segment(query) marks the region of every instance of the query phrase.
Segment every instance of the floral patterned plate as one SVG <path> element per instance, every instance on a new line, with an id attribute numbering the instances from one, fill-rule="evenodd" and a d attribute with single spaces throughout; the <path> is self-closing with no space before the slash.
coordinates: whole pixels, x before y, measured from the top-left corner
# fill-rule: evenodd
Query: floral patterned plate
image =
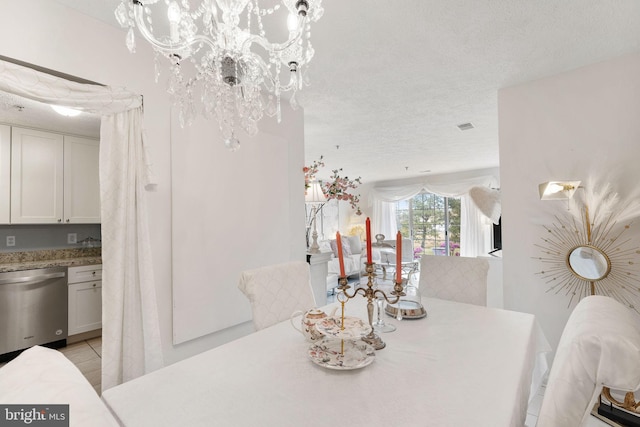
<path id="1" fill-rule="evenodd" d="M 340 370 L 352 370 L 362 368 L 372 363 L 375 358 L 375 351 L 372 346 L 360 340 L 339 340 L 326 338 L 318 343 L 312 345 L 309 349 L 308 354 L 311 360 L 318 365 L 329 369 Z"/>
<path id="2" fill-rule="evenodd" d="M 334 317 L 326 317 L 315 323 L 317 331 L 329 338 L 346 339 L 358 339 L 366 335 L 371 331 L 371 327 L 360 318 L 345 316 L 344 319 L 344 329 L 341 328 L 342 320 L 338 315 Z"/>

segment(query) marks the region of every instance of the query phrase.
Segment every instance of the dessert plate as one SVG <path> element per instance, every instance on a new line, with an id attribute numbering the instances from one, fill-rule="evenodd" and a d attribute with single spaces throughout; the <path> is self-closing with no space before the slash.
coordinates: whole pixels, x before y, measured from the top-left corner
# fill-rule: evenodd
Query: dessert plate
<path id="1" fill-rule="evenodd" d="M 318 343 L 314 344 L 309 348 L 308 353 L 311 360 L 318 365 L 329 369 L 340 370 L 351 370 L 363 368 L 373 362 L 375 358 L 375 351 L 372 346 L 360 340 L 352 340 L 328 339 L 326 338 Z"/>
<path id="2" fill-rule="evenodd" d="M 349 340 L 350 339 L 358 339 L 366 335 L 371 331 L 371 327 L 360 318 L 347 316 L 344 317 L 344 329 L 342 329 L 342 318 L 337 316 L 335 317 L 326 317 L 315 323 L 316 330 L 327 337 L 332 338 Z"/>

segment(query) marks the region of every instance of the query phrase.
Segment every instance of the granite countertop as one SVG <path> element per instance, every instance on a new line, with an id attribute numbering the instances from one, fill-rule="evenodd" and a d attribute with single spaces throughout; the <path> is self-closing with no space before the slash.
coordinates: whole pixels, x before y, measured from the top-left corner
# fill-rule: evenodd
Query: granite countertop
<path id="1" fill-rule="evenodd" d="M 54 267 L 67 266 L 95 265 L 102 263 L 101 254 L 101 248 L 80 248 L 74 249 L 46 250 L 23 252 L 0 253 L 0 273 L 7 272 Z"/>

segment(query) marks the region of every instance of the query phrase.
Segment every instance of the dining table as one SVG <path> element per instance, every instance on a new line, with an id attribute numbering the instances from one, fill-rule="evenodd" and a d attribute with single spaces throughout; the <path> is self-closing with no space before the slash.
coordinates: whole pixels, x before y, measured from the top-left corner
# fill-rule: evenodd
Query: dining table
<path id="1" fill-rule="evenodd" d="M 287 320 L 104 391 L 102 399 L 122 425 L 130 427 L 159 426 L 274 426 L 386 426 L 489 427 L 524 426 L 530 395 L 547 371 L 545 353 L 551 350 L 533 314 L 422 297 L 421 301 L 427 313 L 427 317 L 396 319 L 386 315 L 384 320 L 395 325 L 397 330 L 380 335 L 386 346 L 356 368 L 323 365 L 309 349 L 319 344 L 308 342 Z M 345 316 L 360 318 L 368 325 L 366 298 L 353 298 L 344 303 Z M 342 312 L 337 302 L 321 308 L 328 313 L 338 306 L 337 316 Z"/>

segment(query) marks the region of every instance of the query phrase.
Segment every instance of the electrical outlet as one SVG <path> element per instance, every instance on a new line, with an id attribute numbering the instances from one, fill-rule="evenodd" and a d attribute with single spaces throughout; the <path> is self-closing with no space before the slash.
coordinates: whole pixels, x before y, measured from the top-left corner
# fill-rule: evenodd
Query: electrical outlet
<path id="1" fill-rule="evenodd" d="M 6 245 L 7 247 L 11 247 L 15 246 L 15 236 L 7 236 L 6 239 Z"/>
<path id="2" fill-rule="evenodd" d="M 70 244 L 76 244 L 77 242 L 77 233 L 68 233 L 67 236 L 67 243 Z"/>

